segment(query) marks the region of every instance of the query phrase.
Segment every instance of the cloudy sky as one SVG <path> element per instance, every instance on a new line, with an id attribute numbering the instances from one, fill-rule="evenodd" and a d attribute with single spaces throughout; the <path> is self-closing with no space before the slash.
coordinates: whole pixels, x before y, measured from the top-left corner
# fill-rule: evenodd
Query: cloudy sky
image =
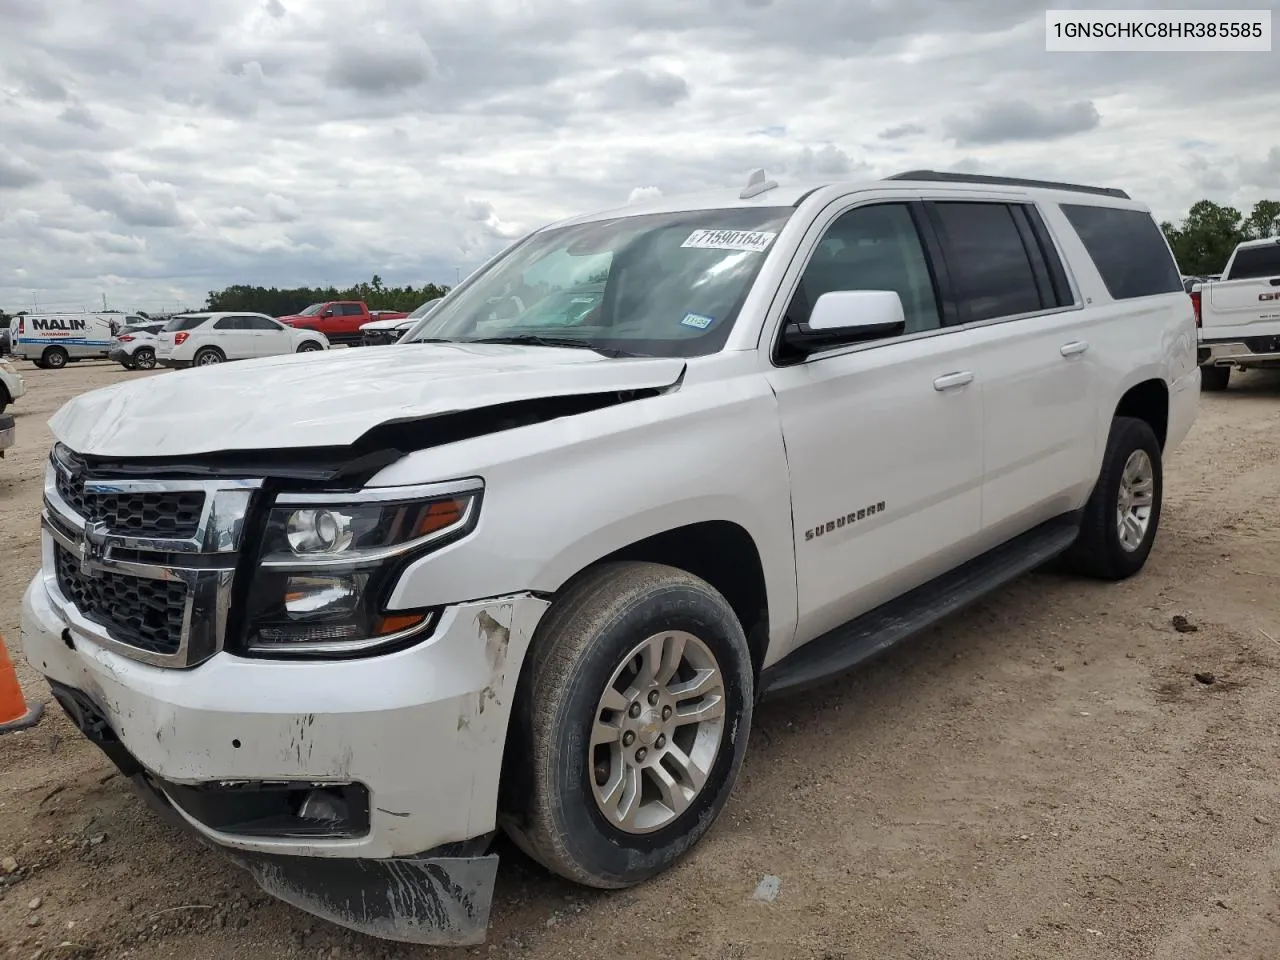
<path id="1" fill-rule="evenodd" d="M 0 0 L 0 308 L 77 309 L 102 303 L 128 310 L 200 305 L 207 291 L 233 283 L 346 284 L 378 273 L 389 283 L 449 282 L 526 230 L 570 213 L 626 203 L 630 197 L 739 184 L 756 165 L 786 179 L 858 179 L 924 167 L 1091 181 L 1124 187 L 1170 219 L 1204 196 L 1246 208 L 1265 195 L 1280 199 L 1280 138 L 1271 122 L 1280 54 L 1046 54 L 1043 0 L 363 0 Z M 1213 1 L 1127 0 L 1124 8 L 1214 7 Z M 1056 8 L 1102 6 L 1058 1 Z"/>

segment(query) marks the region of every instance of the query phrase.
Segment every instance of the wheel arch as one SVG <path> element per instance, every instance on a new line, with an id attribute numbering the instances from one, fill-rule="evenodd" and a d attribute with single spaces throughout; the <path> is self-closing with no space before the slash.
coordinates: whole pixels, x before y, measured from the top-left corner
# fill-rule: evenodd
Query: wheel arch
<path id="1" fill-rule="evenodd" d="M 1151 377 L 1133 384 L 1122 394 L 1115 407 L 1113 417 L 1129 417 L 1144 421 L 1152 428 L 1163 452 L 1168 436 L 1170 401 L 1170 393 L 1168 385 L 1163 378 Z"/>

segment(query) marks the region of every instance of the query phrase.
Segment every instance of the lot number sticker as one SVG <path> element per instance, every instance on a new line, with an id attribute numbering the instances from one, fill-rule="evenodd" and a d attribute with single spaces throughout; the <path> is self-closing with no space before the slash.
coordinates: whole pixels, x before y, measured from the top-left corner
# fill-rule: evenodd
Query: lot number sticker
<path id="1" fill-rule="evenodd" d="M 707 316 L 694 313 L 690 313 L 685 316 L 681 322 L 683 325 L 695 328 L 700 330 L 704 330 L 711 326 L 714 322 L 714 318 Z"/>
<path id="2" fill-rule="evenodd" d="M 720 229 L 722 230 L 696 230 L 681 244 L 684 248 L 730 250 L 763 253 L 777 236 L 776 232 L 744 231 Z"/>

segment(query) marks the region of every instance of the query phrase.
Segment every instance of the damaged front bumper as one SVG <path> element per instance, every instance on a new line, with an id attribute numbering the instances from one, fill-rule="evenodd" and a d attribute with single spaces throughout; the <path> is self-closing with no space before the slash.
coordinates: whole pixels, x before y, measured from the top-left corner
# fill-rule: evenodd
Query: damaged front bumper
<path id="1" fill-rule="evenodd" d="M 496 828 L 498 784 L 507 723 L 523 656 L 546 602 L 523 594 L 446 608 L 433 634 L 412 648 L 378 657 L 330 663 L 249 660 L 222 653 L 190 670 L 173 670 L 138 662 L 98 644 L 61 618 L 38 575 L 23 601 L 23 642 L 28 661 L 43 672 L 67 713 L 166 818 L 192 832 L 248 870 L 268 893 L 331 922 L 380 938 L 429 945 L 470 945 L 483 942 L 498 861 L 486 850 Z"/>

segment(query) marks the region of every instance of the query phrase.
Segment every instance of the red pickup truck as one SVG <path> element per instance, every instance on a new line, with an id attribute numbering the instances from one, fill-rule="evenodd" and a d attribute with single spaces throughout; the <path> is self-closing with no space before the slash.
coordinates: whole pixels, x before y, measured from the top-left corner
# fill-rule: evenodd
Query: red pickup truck
<path id="1" fill-rule="evenodd" d="M 362 341 L 361 326 L 376 319 L 394 319 L 407 317 L 408 313 L 399 311 L 379 311 L 371 312 L 364 301 L 333 301 L 313 304 L 296 315 L 277 317 L 280 322 L 295 328 L 314 330 L 323 333 L 332 344 L 359 345 Z"/>

